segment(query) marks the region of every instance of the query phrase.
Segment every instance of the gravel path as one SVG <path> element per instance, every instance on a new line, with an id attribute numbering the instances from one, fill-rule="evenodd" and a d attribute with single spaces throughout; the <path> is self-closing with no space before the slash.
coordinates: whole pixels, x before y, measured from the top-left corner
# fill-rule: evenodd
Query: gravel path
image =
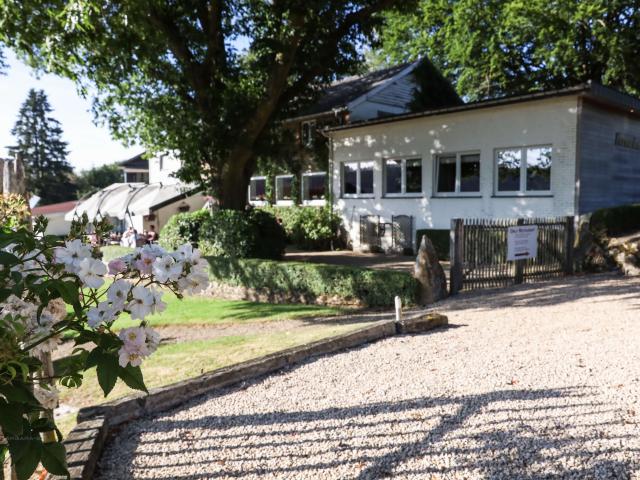
<path id="1" fill-rule="evenodd" d="M 640 280 L 608 276 L 590 276 L 505 290 L 461 295 L 438 306 L 449 315 L 451 328 L 426 335 L 396 337 L 340 354 L 324 357 L 223 393 L 198 398 L 176 410 L 125 426 L 108 446 L 100 463 L 100 479 L 207 479 L 211 478 L 326 479 L 368 479 L 583 478 L 640 479 Z"/>

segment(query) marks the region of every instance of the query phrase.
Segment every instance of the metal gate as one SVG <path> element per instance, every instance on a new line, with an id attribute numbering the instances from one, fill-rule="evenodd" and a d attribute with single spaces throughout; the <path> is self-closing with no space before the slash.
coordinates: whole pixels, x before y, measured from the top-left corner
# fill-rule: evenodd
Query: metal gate
<path id="1" fill-rule="evenodd" d="M 412 253 L 413 247 L 413 217 L 406 215 L 398 215 L 396 216 L 392 216 L 392 248 L 396 251 L 403 253 Z"/>
<path id="2" fill-rule="evenodd" d="M 573 273 L 573 259 L 574 221 L 573 217 L 560 217 L 554 218 L 520 219 L 452 219 L 451 236 L 451 265 L 450 288 L 452 294 L 462 290 L 492 287 L 501 287 L 543 278 L 549 278 Z M 507 234 L 509 227 L 521 225 L 538 225 L 537 256 L 531 259 L 512 261 L 507 261 Z"/>
<path id="3" fill-rule="evenodd" d="M 368 246 L 372 249 L 381 249 L 381 238 L 380 215 L 365 215 L 360 217 L 360 244 Z"/>
<path id="4" fill-rule="evenodd" d="M 406 253 L 412 251 L 413 231 L 413 216 L 401 215 L 392 216 L 391 223 L 383 223 L 379 215 L 364 215 L 360 217 L 360 245 L 369 247 L 372 250 L 381 250 L 383 246 L 383 239 L 388 232 L 391 235 L 390 242 L 384 242 L 387 249 L 390 243 L 391 251 Z"/>

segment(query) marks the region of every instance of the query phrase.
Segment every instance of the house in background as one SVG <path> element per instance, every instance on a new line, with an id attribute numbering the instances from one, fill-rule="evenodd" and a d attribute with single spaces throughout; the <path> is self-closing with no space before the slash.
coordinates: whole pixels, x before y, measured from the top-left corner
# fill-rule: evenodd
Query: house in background
<path id="1" fill-rule="evenodd" d="M 315 103 L 295 117 L 285 120 L 284 126 L 292 131 L 295 144 L 291 146 L 292 155 L 302 171 L 298 174 L 283 170 L 272 178 L 259 174 L 251 178 L 248 194 L 249 203 L 257 206 L 272 203 L 281 206 L 292 206 L 298 198 L 302 205 L 324 205 L 328 196 L 328 156 L 326 152 L 326 139 L 321 132 L 328 128 L 361 121 L 387 117 L 424 109 L 458 105 L 463 103 L 452 86 L 425 57 L 415 62 L 378 70 L 364 75 L 348 77 L 333 83 L 321 93 Z M 273 198 L 268 198 L 269 190 L 273 191 Z"/>
<path id="2" fill-rule="evenodd" d="M 143 157 L 143 154 L 139 154 L 129 159 L 122 161 L 117 164 L 123 173 L 123 183 L 149 183 L 149 161 Z"/>
<path id="3" fill-rule="evenodd" d="M 41 215 L 48 219 L 48 224 L 45 234 L 49 235 L 64 236 L 68 235 L 70 230 L 71 222 L 65 219 L 65 216 L 68 212 L 73 211 L 78 201 L 75 200 L 33 207 L 32 212 L 33 218 Z"/>
<path id="4" fill-rule="evenodd" d="M 379 246 L 385 250 L 393 245 L 392 228 L 384 228 L 402 219 L 412 229 L 406 237 L 412 247 L 417 229 L 448 230 L 453 218 L 504 218 L 574 216 L 588 213 L 600 208 L 640 202 L 640 99 L 594 83 L 589 83 L 571 88 L 477 102 L 391 117 L 377 118 L 330 128 L 328 133 L 333 147 L 332 173 L 335 211 L 340 214 L 353 247 Z"/>

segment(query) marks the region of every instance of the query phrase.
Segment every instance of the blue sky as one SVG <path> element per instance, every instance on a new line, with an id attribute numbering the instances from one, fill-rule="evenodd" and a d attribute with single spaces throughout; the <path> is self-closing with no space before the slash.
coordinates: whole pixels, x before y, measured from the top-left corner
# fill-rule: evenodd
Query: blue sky
<path id="1" fill-rule="evenodd" d="M 30 88 L 44 89 L 53 109 L 52 116 L 61 122 L 64 133 L 64 140 L 68 142 L 69 155 L 68 159 L 76 170 L 86 169 L 96 166 L 126 159 L 144 150 L 140 147 L 127 148 L 111 138 L 107 127 L 97 127 L 93 122 L 93 117 L 90 111 L 90 101 L 82 99 L 76 92 L 73 82 L 53 75 L 45 75 L 38 79 L 29 67 L 16 58 L 12 52 L 5 48 L 4 52 L 10 68 L 0 78 L 0 157 L 5 157 L 7 152 L 5 147 L 15 143 L 10 131 L 14 125 L 20 107 Z"/>

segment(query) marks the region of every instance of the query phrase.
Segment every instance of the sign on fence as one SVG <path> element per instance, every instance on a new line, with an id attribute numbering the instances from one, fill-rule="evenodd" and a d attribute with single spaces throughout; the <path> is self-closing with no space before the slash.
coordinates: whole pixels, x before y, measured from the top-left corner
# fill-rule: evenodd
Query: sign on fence
<path id="1" fill-rule="evenodd" d="M 507 236 L 507 260 L 511 261 L 535 258 L 537 255 L 538 241 L 538 225 L 528 225 L 526 226 L 516 226 L 508 227 Z"/>

